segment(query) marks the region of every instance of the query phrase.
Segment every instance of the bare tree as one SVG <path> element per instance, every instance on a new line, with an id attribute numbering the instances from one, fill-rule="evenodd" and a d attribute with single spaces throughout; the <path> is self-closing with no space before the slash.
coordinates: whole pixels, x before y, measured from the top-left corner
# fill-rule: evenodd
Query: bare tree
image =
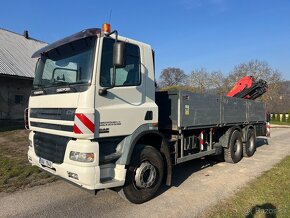
<path id="1" fill-rule="evenodd" d="M 162 70 L 161 74 L 159 78 L 159 83 L 160 87 L 181 86 L 187 84 L 187 80 L 188 76 L 184 73 L 184 71 L 179 68 L 169 67 L 163 70 Z"/>
<path id="2" fill-rule="evenodd" d="M 226 79 L 222 72 L 220 71 L 214 71 L 210 73 L 209 78 L 210 89 L 212 90 L 212 93 L 220 95 L 225 95 L 227 91 L 227 87 L 225 85 Z"/>
<path id="3" fill-rule="evenodd" d="M 255 60 L 251 60 L 251 61 L 244 63 L 242 63 L 234 67 L 233 71 L 230 74 L 228 78 L 234 83 L 244 76 L 253 76 L 258 79 L 262 79 L 267 81 L 268 82 L 272 81 L 273 78 L 275 80 L 272 82 L 281 82 L 281 74 L 276 70 L 270 67 L 268 63 L 264 61 Z"/>
<path id="4" fill-rule="evenodd" d="M 210 87 L 210 83 L 209 79 L 210 75 L 207 71 L 206 69 L 202 68 L 194 70 L 191 73 L 189 81 L 189 85 L 191 86 L 199 92 L 203 93 L 207 91 Z"/>
<path id="5" fill-rule="evenodd" d="M 266 103 L 269 111 L 274 111 L 278 108 L 283 108 L 283 110 L 287 110 L 287 101 L 289 101 L 289 95 L 285 95 L 289 92 L 281 92 L 282 82 L 282 78 L 281 73 L 277 70 L 272 68 L 266 61 L 253 60 L 248 62 L 242 63 L 234 67 L 228 76 L 224 76 L 222 72 L 218 71 L 214 71 L 210 73 L 204 68 L 197 69 L 192 71 L 189 77 L 179 68 L 174 68 L 170 67 L 163 70 L 160 76 L 160 81 L 159 83 L 163 90 L 189 90 L 195 92 L 199 92 L 203 93 L 208 92 L 221 95 L 226 95 L 228 92 L 235 84 L 238 80 L 245 76 L 254 76 L 257 80 L 261 79 L 265 80 L 268 84 L 268 92 L 259 99 Z"/>
<path id="6" fill-rule="evenodd" d="M 290 100 L 289 102 L 290 96 L 290 81 L 287 81 L 283 82 L 279 83 L 281 84 L 277 84 L 280 86 L 279 91 L 273 98 L 271 95 L 271 98 L 268 104 L 267 103 L 268 109 L 267 107 L 268 111 L 276 113 L 289 113 L 290 111 Z"/>
<path id="7" fill-rule="evenodd" d="M 282 78 L 281 74 L 278 70 L 271 68 L 269 64 L 267 62 L 263 61 L 255 60 L 253 60 L 246 63 L 238 64 L 240 65 L 235 66 L 233 70 L 227 78 L 225 82 L 225 86 L 227 86 L 228 90 L 241 78 L 245 76 L 253 76 L 257 79 L 261 79 L 265 80 L 268 84 L 268 89 L 267 93 L 262 96 L 261 99 L 264 102 L 270 107 L 275 104 L 275 100 L 276 101 L 280 98 L 279 94 L 281 86 Z"/>
<path id="8" fill-rule="evenodd" d="M 195 92 L 195 93 L 199 91 L 197 90 L 193 87 L 185 85 L 179 86 L 181 85 L 177 86 L 175 85 L 173 86 L 169 86 L 161 88 L 160 90 L 165 91 L 186 91 Z"/>

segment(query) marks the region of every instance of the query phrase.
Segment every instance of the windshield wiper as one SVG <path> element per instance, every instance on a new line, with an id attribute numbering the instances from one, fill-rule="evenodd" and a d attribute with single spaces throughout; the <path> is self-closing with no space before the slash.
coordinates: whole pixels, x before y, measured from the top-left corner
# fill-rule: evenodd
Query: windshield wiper
<path id="1" fill-rule="evenodd" d="M 43 86 L 40 84 L 35 84 L 34 83 L 33 88 L 41 88 L 42 90 Z"/>
<path id="2" fill-rule="evenodd" d="M 55 80 L 53 84 L 52 82 L 52 85 L 68 85 L 71 83 L 61 80 Z"/>

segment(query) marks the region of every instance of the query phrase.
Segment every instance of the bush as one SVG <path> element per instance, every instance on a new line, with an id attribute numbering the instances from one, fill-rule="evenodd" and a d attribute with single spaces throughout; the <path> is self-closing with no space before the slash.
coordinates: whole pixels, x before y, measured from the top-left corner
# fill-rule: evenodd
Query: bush
<path id="1" fill-rule="evenodd" d="M 279 121 L 282 122 L 283 118 L 283 114 L 281 112 L 279 115 Z"/>
<path id="2" fill-rule="evenodd" d="M 279 121 L 279 114 L 275 114 L 275 121 Z"/>
<path id="3" fill-rule="evenodd" d="M 272 112 L 271 117 L 271 121 L 276 121 L 275 113 L 274 115 Z"/>
<path id="4" fill-rule="evenodd" d="M 282 122 L 286 122 L 286 115 L 285 112 L 282 116 Z"/>

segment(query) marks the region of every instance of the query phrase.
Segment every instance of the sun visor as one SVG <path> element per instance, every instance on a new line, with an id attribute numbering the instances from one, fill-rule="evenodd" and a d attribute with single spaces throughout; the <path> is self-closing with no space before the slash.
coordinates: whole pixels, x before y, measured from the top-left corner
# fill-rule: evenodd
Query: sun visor
<path id="1" fill-rule="evenodd" d="M 37 51 L 32 55 L 32 58 L 40 57 L 40 55 L 48 52 L 58 47 L 71 42 L 81 39 L 93 36 L 97 36 L 101 33 L 101 29 L 96 28 L 92 28 L 90 29 L 86 29 L 80 32 L 74 34 L 63 39 L 57 41 L 53 43 L 48 45 Z"/>

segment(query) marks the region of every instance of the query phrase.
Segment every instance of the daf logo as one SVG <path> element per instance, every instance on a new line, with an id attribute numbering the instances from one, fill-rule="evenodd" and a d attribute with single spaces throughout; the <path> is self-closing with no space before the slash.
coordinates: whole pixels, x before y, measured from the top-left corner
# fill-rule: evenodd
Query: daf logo
<path id="1" fill-rule="evenodd" d="M 57 93 L 62 92 L 69 92 L 71 89 L 68 87 L 64 88 L 60 88 L 56 90 Z"/>

